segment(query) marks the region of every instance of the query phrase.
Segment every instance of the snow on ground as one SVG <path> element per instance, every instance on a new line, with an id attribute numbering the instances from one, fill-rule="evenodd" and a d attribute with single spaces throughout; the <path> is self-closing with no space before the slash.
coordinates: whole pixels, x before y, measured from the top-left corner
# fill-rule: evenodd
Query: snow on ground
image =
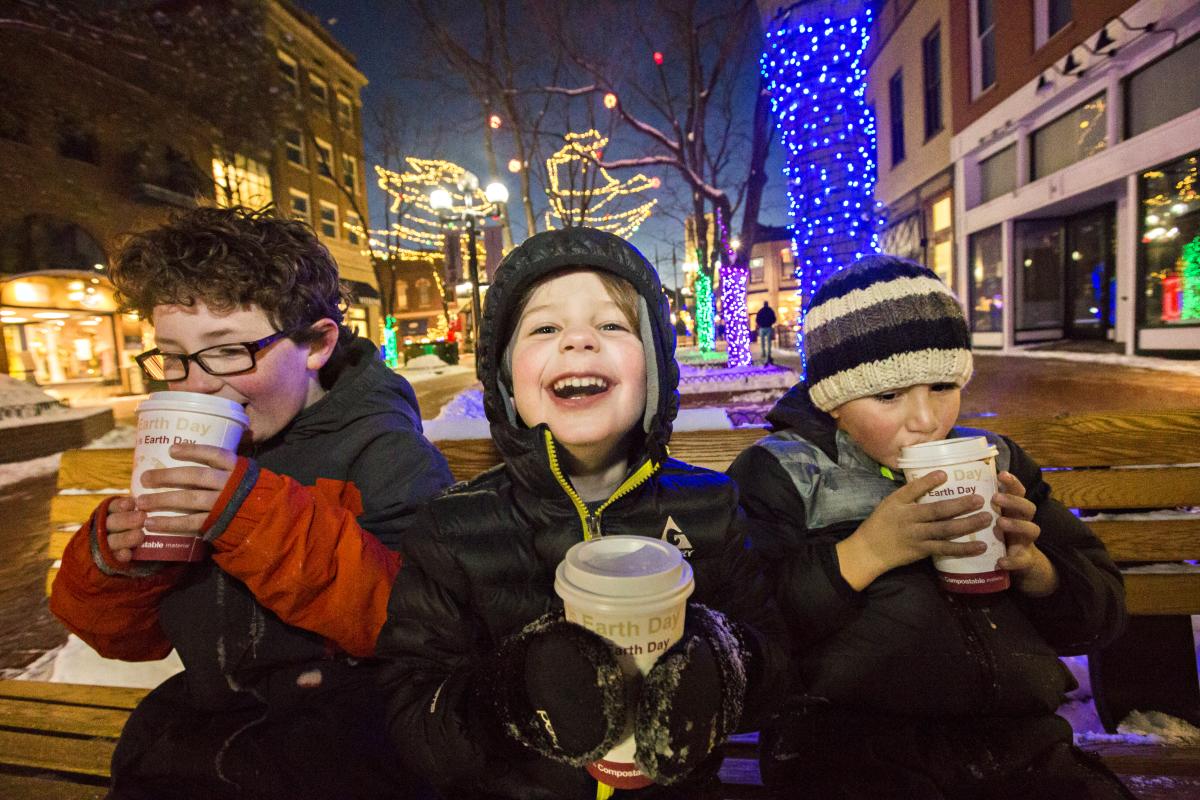
<path id="1" fill-rule="evenodd" d="M 411 383 L 417 383 L 437 377 L 449 375 L 474 373 L 474 364 L 449 364 L 433 354 L 424 354 L 408 361 L 403 367 L 395 370 Z"/>
<path id="2" fill-rule="evenodd" d="M 174 650 L 167 658 L 158 661 L 140 662 L 127 662 L 103 658 L 74 634 L 70 634 L 65 644 L 44 654 L 18 675 L 12 676 L 19 680 L 38 680 L 65 683 L 143 688 L 152 689 L 167 678 L 183 669 L 180 659 Z"/>
<path id="3" fill-rule="evenodd" d="M 679 391 L 681 395 L 718 392 L 747 392 L 753 390 L 775 390 L 775 395 L 793 386 L 800 378 L 794 370 L 775 365 L 768 366 L 756 365 L 733 369 L 726 368 L 701 367 L 681 362 L 679 366 L 680 372 Z"/>
<path id="4" fill-rule="evenodd" d="M 10 485 L 25 480 L 57 473 L 62 456 L 60 452 L 51 455 L 26 461 L 0 464 L 0 486 Z"/>
<path id="5" fill-rule="evenodd" d="M 1029 350 L 1017 349 L 1000 352 L 974 351 L 977 357 L 1001 356 L 1005 357 L 1012 356 L 1085 362 L 1173 372 L 1190 375 L 1200 376 L 1200 360 L 1191 360 L 1159 358 L 1144 356 L 1130 356 L 1119 354 L 1076 352 L 1061 350 Z"/>

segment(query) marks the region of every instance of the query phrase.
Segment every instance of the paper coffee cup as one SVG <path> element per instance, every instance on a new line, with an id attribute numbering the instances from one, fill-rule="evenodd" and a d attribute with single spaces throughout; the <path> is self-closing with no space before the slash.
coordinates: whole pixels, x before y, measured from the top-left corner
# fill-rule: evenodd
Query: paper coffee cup
<path id="1" fill-rule="evenodd" d="M 658 657 L 682 637 L 687 600 L 694 588 L 692 569 L 675 545 L 661 540 L 635 535 L 617 535 L 581 542 L 571 547 L 556 570 L 555 591 L 563 600 L 566 619 L 595 632 L 611 642 L 629 683 L 647 673 Z M 589 773 L 600 782 L 621 789 L 637 789 L 652 783 L 634 763 L 635 744 L 630 718 L 622 741 L 601 759 L 586 766 Z"/>
<path id="2" fill-rule="evenodd" d="M 943 588 L 951 592 L 980 594 L 1002 591 L 1008 588 L 1010 583 L 1008 571 L 996 567 L 998 560 L 1006 554 L 1005 542 L 995 530 L 997 515 L 990 502 L 997 491 L 995 458 L 998 452 L 983 436 L 941 440 L 902 448 L 898 465 L 904 472 L 906 481 L 911 482 L 933 471 L 942 470 L 947 474 L 947 481 L 921 498 L 917 502 L 928 503 L 975 494 L 981 496 L 985 502 L 983 509 L 992 516 L 992 522 L 985 529 L 952 540 L 956 542 L 986 542 L 987 550 L 981 555 L 963 558 L 934 556 L 933 560 Z"/>
<path id="3" fill-rule="evenodd" d="M 166 488 L 147 488 L 142 485 L 142 474 L 150 469 L 195 465 L 194 462 L 180 461 L 169 457 L 171 445 L 182 443 L 214 445 L 229 450 L 235 450 L 248 424 L 248 418 L 241 406 L 232 400 L 206 394 L 175 391 L 161 391 L 153 394 L 138 406 L 131 493 L 136 497 L 143 494 L 170 490 Z M 133 551 L 133 560 L 174 561 L 199 561 L 206 555 L 207 546 L 198 536 L 147 531 L 143 543 Z M 161 511 L 150 516 L 178 516 L 185 512 Z"/>

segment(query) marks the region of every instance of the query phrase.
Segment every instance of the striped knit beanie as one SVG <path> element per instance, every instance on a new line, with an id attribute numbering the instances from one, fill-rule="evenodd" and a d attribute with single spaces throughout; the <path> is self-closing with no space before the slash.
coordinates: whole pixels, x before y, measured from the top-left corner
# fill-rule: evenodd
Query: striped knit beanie
<path id="1" fill-rule="evenodd" d="M 918 384 L 949 383 L 965 386 L 973 371 L 969 329 L 959 302 L 934 272 L 916 263 L 891 256 L 869 256 L 830 276 L 816 291 L 806 309 L 803 325 L 803 342 L 806 368 L 805 381 L 813 404 L 826 413 L 852 400 Z"/>

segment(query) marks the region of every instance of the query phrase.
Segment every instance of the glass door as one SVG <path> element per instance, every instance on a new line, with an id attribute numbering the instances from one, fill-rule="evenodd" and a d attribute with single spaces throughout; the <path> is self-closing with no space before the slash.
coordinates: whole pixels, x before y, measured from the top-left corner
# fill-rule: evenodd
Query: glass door
<path id="1" fill-rule="evenodd" d="M 1112 327 L 1115 315 L 1114 224 L 1114 209 L 1112 205 L 1105 205 L 1065 219 L 1065 233 L 1066 237 L 1065 262 L 1066 337 L 1080 339 L 1105 339 Z"/>

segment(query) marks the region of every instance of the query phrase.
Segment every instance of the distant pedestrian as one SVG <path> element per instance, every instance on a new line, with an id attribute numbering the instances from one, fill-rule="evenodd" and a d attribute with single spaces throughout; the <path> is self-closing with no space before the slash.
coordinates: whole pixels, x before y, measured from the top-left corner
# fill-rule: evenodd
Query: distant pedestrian
<path id="1" fill-rule="evenodd" d="M 772 346 L 774 335 L 774 328 L 777 318 L 768 301 L 764 301 L 762 306 L 756 315 L 756 322 L 760 347 L 760 355 L 763 359 L 765 364 L 772 364 Z"/>

